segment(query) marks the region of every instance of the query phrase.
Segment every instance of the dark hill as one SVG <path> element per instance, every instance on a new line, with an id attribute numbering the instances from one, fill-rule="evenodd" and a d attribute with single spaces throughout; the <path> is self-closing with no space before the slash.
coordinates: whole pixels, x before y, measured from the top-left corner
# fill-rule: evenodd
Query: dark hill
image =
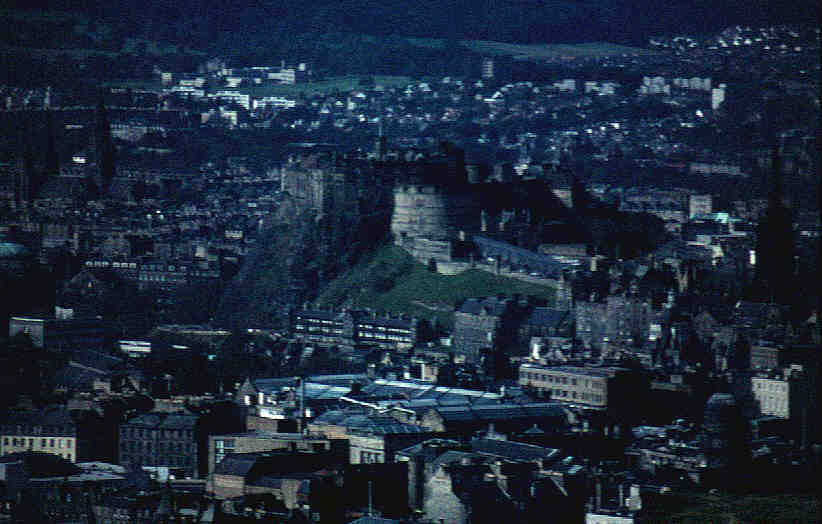
<path id="1" fill-rule="evenodd" d="M 605 41 L 627 44 L 646 43 L 649 36 L 661 34 L 714 32 L 732 24 L 769 24 L 805 22 L 819 18 L 818 3 L 807 0 L 792 2 L 778 2 L 771 0 L 729 0 L 721 2 L 674 0 L 670 1 L 584 0 L 319 0 L 308 3 L 296 0 L 240 1 L 228 3 L 212 0 L 178 2 L 170 0 L 105 2 L 101 0 L 82 0 L 76 3 L 65 0 L 11 0 L 11 5 L 23 8 L 47 8 L 78 12 L 111 21 L 121 21 L 134 28 L 139 27 L 159 39 L 167 36 L 192 42 L 210 44 L 233 32 L 242 39 L 257 39 L 255 35 L 268 35 L 265 39 L 294 38 L 301 34 L 350 33 L 480 39 L 522 43 Z"/>

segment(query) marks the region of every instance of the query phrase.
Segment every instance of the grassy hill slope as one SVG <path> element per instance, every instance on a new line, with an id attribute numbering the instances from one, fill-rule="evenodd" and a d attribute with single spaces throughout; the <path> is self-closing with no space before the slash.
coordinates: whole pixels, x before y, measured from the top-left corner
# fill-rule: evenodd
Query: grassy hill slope
<path id="1" fill-rule="evenodd" d="M 400 248 L 393 245 L 384 245 L 331 282 L 316 300 L 320 306 L 368 308 L 395 313 L 403 313 L 424 318 L 436 317 L 445 326 L 453 325 L 453 306 L 468 297 L 482 297 L 502 293 L 508 295 L 516 294 L 531 295 L 552 301 L 555 295 L 555 288 L 525 282 L 511 278 L 497 276 L 481 270 L 470 270 L 455 276 L 440 275 L 430 271 Z"/>

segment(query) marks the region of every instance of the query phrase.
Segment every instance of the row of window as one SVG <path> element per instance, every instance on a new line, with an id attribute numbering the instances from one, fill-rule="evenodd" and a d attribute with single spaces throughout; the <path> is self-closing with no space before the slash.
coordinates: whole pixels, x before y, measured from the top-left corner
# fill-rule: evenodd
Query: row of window
<path id="1" fill-rule="evenodd" d="M 157 457 L 150 455 L 123 455 L 122 458 L 121 463 L 126 464 L 138 464 L 152 466 L 193 466 L 193 460 L 191 456 L 163 456 Z"/>
<path id="2" fill-rule="evenodd" d="M 308 332 L 312 333 L 314 332 L 327 333 L 339 335 L 343 334 L 343 329 L 335 329 L 331 330 L 321 327 L 309 326 L 307 329 Z M 297 326 L 297 331 L 306 331 L 306 329 L 302 326 Z"/>
<path id="3" fill-rule="evenodd" d="M 364 464 L 377 463 L 383 463 L 383 455 L 380 453 L 361 451 L 360 454 L 360 463 Z"/>
<path id="4" fill-rule="evenodd" d="M 193 430 L 151 429 L 125 427 L 121 427 L 121 436 L 124 438 L 180 438 L 190 439 L 193 435 Z"/>
<path id="5" fill-rule="evenodd" d="M 121 444 L 121 449 L 125 451 L 142 451 L 151 452 L 153 448 L 160 452 L 175 452 L 180 453 L 188 451 L 190 452 L 194 452 L 194 444 L 181 442 L 170 442 L 166 443 L 162 442 L 158 442 L 154 447 L 150 441 L 123 441 Z"/>
<path id="6" fill-rule="evenodd" d="M 33 425 L 35 426 L 16 424 L 18 425 L 9 425 L 0 427 L 0 434 L 4 433 L 22 435 L 52 435 L 73 433 L 71 426 L 47 426 Z M 25 333 L 30 333 L 30 330 L 27 326 L 24 330 Z"/>
<path id="7" fill-rule="evenodd" d="M 373 333 L 365 332 L 360 334 L 360 338 L 365 339 L 390 340 L 400 342 L 410 342 L 412 341 L 411 337 L 407 336 L 393 335 L 387 335 L 380 333 Z"/>
<path id="8" fill-rule="evenodd" d="M 573 400 L 594 403 L 604 403 L 604 395 L 588 393 L 578 393 L 577 391 L 573 391 L 558 389 L 549 389 L 541 390 L 552 398 L 555 398 L 565 400 Z"/>
<path id="9" fill-rule="evenodd" d="M 754 380 L 754 389 L 760 390 L 773 391 L 781 391 L 783 392 L 788 390 L 788 384 L 784 382 L 770 381 L 762 381 Z"/>
<path id="10" fill-rule="evenodd" d="M 548 375 L 548 374 L 523 370 L 520 373 L 521 378 L 528 380 L 539 381 L 553 384 L 557 384 L 577 386 L 578 385 L 583 386 L 589 389 L 595 389 L 599 390 L 603 389 L 603 385 L 601 381 L 586 379 L 579 379 L 572 377 Z"/>
<path id="11" fill-rule="evenodd" d="M 43 438 L 39 439 L 33 438 L 25 438 L 3 437 L 3 443 L 4 447 L 24 447 L 29 449 L 42 448 L 55 448 L 59 449 L 68 448 L 72 448 L 74 441 L 73 439 L 49 439 Z"/>
<path id="12" fill-rule="evenodd" d="M 162 282 L 185 282 L 186 280 L 185 276 L 181 276 L 160 274 L 150 274 L 140 273 L 139 280 L 143 281 Z"/>
<path id="13" fill-rule="evenodd" d="M 393 328 L 382 326 L 370 324 L 358 324 L 358 329 L 363 330 L 369 330 L 384 331 L 402 334 L 406 334 L 410 333 L 410 330 L 406 328 Z"/>
<path id="14" fill-rule="evenodd" d="M 342 323 L 338 321 L 330 320 L 325 320 L 317 319 L 309 317 L 299 317 L 300 320 L 310 322 L 308 323 L 313 323 L 317 324 L 317 323 L 325 325 L 330 325 L 334 324 L 338 325 L 342 325 Z"/>

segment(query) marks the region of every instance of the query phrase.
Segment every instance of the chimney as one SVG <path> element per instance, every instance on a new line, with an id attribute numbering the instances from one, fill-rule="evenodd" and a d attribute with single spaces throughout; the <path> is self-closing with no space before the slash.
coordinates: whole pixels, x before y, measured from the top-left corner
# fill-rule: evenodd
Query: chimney
<path id="1" fill-rule="evenodd" d="M 298 409 L 299 409 L 298 418 L 298 429 L 300 433 L 306 433 L 305 414 L 305 377 L 300 377 L 299 380 Z"/>

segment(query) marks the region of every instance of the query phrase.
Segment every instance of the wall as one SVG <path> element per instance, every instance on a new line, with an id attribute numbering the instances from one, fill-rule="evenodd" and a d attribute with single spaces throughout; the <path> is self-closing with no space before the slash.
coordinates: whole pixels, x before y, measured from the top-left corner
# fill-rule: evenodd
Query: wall
<path id="1" fill-rule="evenodd" d="M 460 231 L 471 230 L 479 225 L 479 211 L 471 194 L 466 192 L 448 191 L 433 185 L 409 186 L 397 186 L 394 190 L 394 207 L 391 224 L 391 231 L 397 244 L 411 247 L 413 238 L 422 237 L 434 240 L 456 240 Z"/>
<path id="2" fill-rule="evenodd" d="M 452 487 L 452 477 L 441 467 L 427 482 L 424 489 L 424 501 L 423 506 L 425 518 L 433 522 L 444 522 L 450 524 L 466 524 L 468 520 L 468 512 L 465 506 L 453 492 Z"/>

